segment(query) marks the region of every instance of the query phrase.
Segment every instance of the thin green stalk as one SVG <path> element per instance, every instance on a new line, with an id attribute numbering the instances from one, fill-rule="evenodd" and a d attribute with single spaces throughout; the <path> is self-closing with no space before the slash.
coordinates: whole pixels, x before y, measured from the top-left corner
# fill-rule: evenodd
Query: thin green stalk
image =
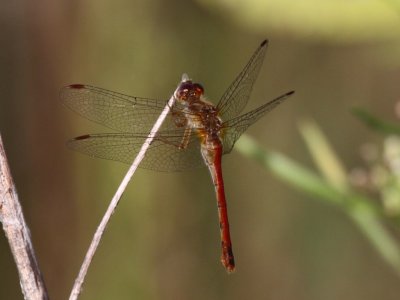
<path id="1" fill-rule="evenodd" d="M 370 128 L 378 132 L 382 133 L 386 135 L 390 134 L 394 134 L 399 135 L 400 133 L 400 126 L 396 124 L 387 122 L 381 119 L 380 119 L 369 112 L 362 108 L 354 107 L 351 111 L 354 116 L 355 116 L 366 125 Z"/>
<path id="2" fill-rule="evenodd" d="M 299 126 L 300 132 L 308 147 L 308 149 L 314 161 L 320 172 L 329 184 L 342 191 L 346 191 L 348 188 L 347 173 L 343 164 L 335 153 L 329 142 L 325 136 L 314 121 L 308 119 L 301 121 Z"/>
<path id="3" fill-rule="evenodd" d="M 336 187 L 329 183 L 314 172 L 295 162 L 282 154 L 264 149 L 254 140 L 247 135 L 243 135 L 234 148 L 245 156 L 255 160 L 268 170 L 282 180 L 295 187 L 311 195 L 316 199 L 327 203 L 334 204 L 341 208 L 355 222 L 362 232 L 382 257 L 396 272 L 400 277 L 400 248 L 397 242 L 390 234 L 383 225 L 381 220 L 383 215 L 381 209 L 370 199 L 349 190 L 344 191 Z"/>

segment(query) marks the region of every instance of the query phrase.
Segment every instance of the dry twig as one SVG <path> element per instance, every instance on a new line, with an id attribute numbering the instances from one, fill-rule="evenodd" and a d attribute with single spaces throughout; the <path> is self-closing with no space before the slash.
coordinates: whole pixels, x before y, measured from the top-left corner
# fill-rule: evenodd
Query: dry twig
<path id="1" fill-rule="evenodd" d="M 33 248 L 29 229 L 24 219 L 22 210 L 8 164 L 1 137 L 0 135 L 0 219 L 12 252 L 19 274 L 21 288 L 25 299 L 49 299 L 48 295 L 42 275 L 39 269 Z"/>
<path id="2" fill-rule="evenodd" d="M 109 205 L 105 214 L 95 233 L 82 265 L 78 276 L 75 281 L 73 288 L 70 295 L 70 300 L 76 300 L 80 294 L 85 277 L 96 250 L 99 244 L 105 229 L 124 191 L 135 172 L 140 163 L 144 157 L 146 152 L 153 140 L 175 101 L 175 94 L 177 90 L 176 90 L 167 103 L 164 109 L 155 123 L 146 140 L 142 146 L 139 152 L 117 190 Z M 182 77 L 182 82 L 187 81 L 188 77 L 185 73 Z"/>

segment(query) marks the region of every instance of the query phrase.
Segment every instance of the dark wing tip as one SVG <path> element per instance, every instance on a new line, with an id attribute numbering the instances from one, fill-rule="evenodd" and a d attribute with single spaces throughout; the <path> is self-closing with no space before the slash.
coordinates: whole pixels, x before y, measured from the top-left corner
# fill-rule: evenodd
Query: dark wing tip
<path id="1" fill-rule="evenodd" d="M 86 135 L 79 136 L 72 139 L 71 141 L 82 140 L 90 138 L 91 136 L 90 134 L 86 134 Z"/>
<path id="2" fill-rule="evenodd" d="M 269 40 L 268 42 L 268 39 L 265 39 L 265 41 L 264 39 L 260 45 L 260 47 L 262 47 L 268 44 Z"/>
<path id="3" fill-rule="evenodd" d="M 66 142 L 66 146 L 70 148 L 71 149 L 75 149 L 76 143 L 76 142 L 88 139 L 92 137 L 90 134 L 85 134 L 87 135 L 83 135 L 76 137 L 75 137 L 71 139 Z"/>
<path id="4" fill-rule="evenodd" d="M 286 92 L 286 96 L 289 96 L 295 93 L 295 91 L 293 90 L 291 91 L 287 93 Z"/>
<path id="5" fill-rule="evenodd" d="M 81 89 L 85 88 L 85 85 L 81 84 L 73 84 L 66 86 L 66 88 L 77 89 Z"/>
<path id="6" fill-rule="evenodd" d="M 60 99 L 63 101 L 66 99 L 68 99 L 70 97 L 69 94 L 71 91 L 72 90 L 80 90 L 85 89 L 89 86 L 82 84 L 70 84 L 72 85 L 68 85 L 61 88 L 59 94 Z"/>

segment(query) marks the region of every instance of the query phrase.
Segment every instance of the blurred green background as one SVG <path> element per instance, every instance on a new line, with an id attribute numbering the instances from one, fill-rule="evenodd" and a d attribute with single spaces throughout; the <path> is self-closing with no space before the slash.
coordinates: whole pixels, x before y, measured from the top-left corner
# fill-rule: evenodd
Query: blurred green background
<path id="1" fill-rule="evenodd" d="M 85 83 L 132 95 L 162 99 L 168 99 L 184 71 L 203 85 L 209 98 L 216 102 L 262 40 L 267 37 L 271 44 L 247 109 L 254 108 L 293 88 L 297 94 L 249 129 L 247 133 L 262 146 L 285 155 L 314 172 L 321 168 L 313 151 L 302 120 L 311 118 L 324 133 L 348 174 L 365 176 L 365 171 L 355 172 L 369 167 L 361 152 L 366 143 L 374 145 L 378 153 L 383 152 L 386 137 L 371 130 L 350 113 L 351 107 L 360 107 L 393 124 L 398 123 L 400 59 L 400 2 L 394 0 L 380 1 L 291 1 L 287 0 L 253 1 L 167 1 L 89 0 L 30 1 L 16 0 L 2 3 L 0 9 L 0 130 L 42 271 L 52 299 L 65 299 L 69 293 L 95 229 L 128 166 L 113 162 L 97 160 L 69 151 L 64 145 L 67 139 L 80 134 L 110 131 L 79 117 L 61 105 L 57 95 L 62 86 L 74 83 Z M 114 215 L 88 273 L 81 299 L 395 299 L 400 295 L 400 267 L 388 262 L 371 241 L 338 205 L 330 205 L 313 195 L 280 180 L 258 163 L 234 150 L 223 162 L 226 189 L 237 272 L 228 276 L 219 261 L 220 245 L 215 194 L 207 169 L 177 174 L 161 173 L 140 170 L 136 173 Z M 0 299 L 22 299 L 16 270 L 6 239 L 0 235 Z M 395 245 L 400 233 L 392 217 L 384 214 L 379 221 Z M 377 206 L 382 207 L 382 190 L 365 183 L 363 193 Z M 321 171 L 324 182 L 335 184 Z M 399 192 L 393 202 L 400 201 Z"/>

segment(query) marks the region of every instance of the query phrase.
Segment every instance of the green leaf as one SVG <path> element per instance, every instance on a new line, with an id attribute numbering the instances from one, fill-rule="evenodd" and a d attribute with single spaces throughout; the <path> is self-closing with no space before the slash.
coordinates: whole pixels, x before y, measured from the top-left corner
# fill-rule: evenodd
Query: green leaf
<path id="1" fill-rule="evenodd" d="M 308 120 L 303 120 L 300 124 L 300 132 L 302 135 L 313 159 L 320 171 L 328 182 L 333 186 L 343 191 L 348 188 L 347 173 L 342 163 L 336 154 L 325 136 L 314 121 Z"/>
<path id="2" fill-rule="evenodd" d="M 355 107 L 355 108 L 351 109 L 351 113 L 355 116 L 366 125 L 371 128 L 379 132 L 386 134 L 393 134 L 400 135 L 400 126 L 390 123 L 384 121 L 374 116 L 364 109 Z"/>
<path id="3" fill-rule="evenodd" d="M 322 179 L 319 175 L 282 154 L 262 148 L 255 140 L 244 134 L 236 145 L 235 149 L 247 157 L 255 160 L 262 166 L 287 183 L 312 196 L 317 200 L 336 205 L 344 211 L 357 226 L 371 244 L 377 251 L 386 263 L 387 263 L 395 270 L 396 274 L 400 276 L 400 246 L 396 240 L 386 228 L 383 223 L 384 215 L 381 208 L 371 199 L 348 189 L 344 190 L 335 186 L 327 180 Z"/>

